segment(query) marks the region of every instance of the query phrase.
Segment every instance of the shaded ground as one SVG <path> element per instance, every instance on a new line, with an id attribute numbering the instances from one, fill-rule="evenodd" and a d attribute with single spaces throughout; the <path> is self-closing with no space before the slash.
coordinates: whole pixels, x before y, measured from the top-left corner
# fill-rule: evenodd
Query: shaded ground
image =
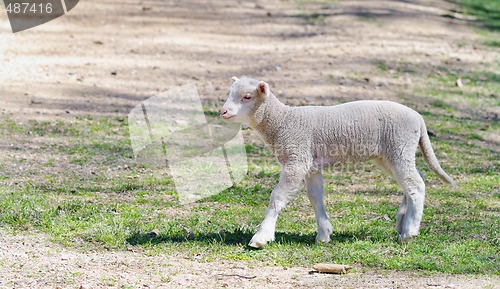
<path id="1" fill-rule="evenodd" d="M 435 70 L 468 69 L 492 62 L 498 56 L 494 50 L 480 45 L 477 38 L 465 21 L 444 17 L 454 6 L 444 1 L 348 1 L 307 5 L 280 1 L 95 1 L 83 1 L 67 15 L 37 28 L 12 35 L 4 10 L 0 8 L 0 117 L 9 118 L 20 124 L 30 119 L 71 119 L 77 116 L 126 116 L 133 106 L 154 94 L 178 85 L 195 82 L 203 98 L 215 108 L 225 98 L 231 76 L 244 74 L 267 80 L 277 95 L 288 104 L 329 104 L 358 99 L 392 99 L 409 104 L 417 110 L 428 105 L 425 99 L 414 100 L 404 93 L 425 85 L 425 77 Z M 357 272 L 346 276 L 310 275 L 309 268 L 260 267 L 248 262 L 225 261 L 220 263 L 206 263 L 177 256 L 146 256 L 140 252 L 79 252 L 52 243 L 43 235 L 12 236 L 2 230 L 0 241 L 0 287 L 33 288 L 79 287 L 90 288 L 131 286 L 211 288 L 215 287 L 248 288 L 338 287 L 409 288 L 473 288 L 492 287 L 500 282 L 499 278 L 437 275 L 423 276 L 409 272 Z M 25 140 L 0 138 L 0 162 L 8 155 L 24 159 L 24 165 L 5 168 L 12 176 L 11 183 L 30 178 L 26 173 L 31 164 L 50 157 L 40 148 L 51 143 L 49 139 L 41 137 Z M 483 113 L 498 118 L 499 107 L 487 107 Z M 71 170 L 71 166 L 63 166 L 60 171 Z M 13 143 L 19 150 L 9 149 Z M 239 274 L 241 277 L 218 274 Z M 256 276 L 250 280 L 241 276 Z"/>
<path id="2" fill-rule="evenodd" d="M 303 6 L 280 2 L 226 1 L 209 2 L 200 0 L 187 2 L 127 1 L 122 5 L 109 1 L 79 3 L 78 9 L 52 22 L 18 34 L 10 34 L 7 20 L 1 23 L 1 71 L 3 112 L 23 118 L 40 115 L 49 117 L 97 114 L 125 115 L 140 101 L 159 91 L 195 81 L 204 98 L 224 99 L 231 76 L 245 74 L 267 80 L 278 94 L 288 103 L 309 103 L 313 101 L 329 104 L 344 100 L 361 99 L 395 99 L 405 86 L 418 85 L 422 77 L 438 68 L 455 66 L 468 67 L 492 61 L 494 53 L 475 44 L 476 37 L 463 21 L 443 17 L 451 7 L 445 1 L 370 1 L 366 2 L 346 1 L 339 3 Z M 405 66 L 419 73 L 400 73 L 396 75 L 376 74 L 376 64 Z"/>

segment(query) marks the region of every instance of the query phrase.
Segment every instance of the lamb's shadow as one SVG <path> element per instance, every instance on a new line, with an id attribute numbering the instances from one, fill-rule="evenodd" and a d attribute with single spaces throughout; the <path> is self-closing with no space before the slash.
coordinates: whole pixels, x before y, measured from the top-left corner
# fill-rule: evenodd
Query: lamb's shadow
<path id="1" fill-rule="evenodd" d="M 201 233 L 171 234 L 161 232 L 157 234 L 152 232 L 144 233 L 140 232 L 136 232 L 125 240 L 131 245 L 142 245 L 146 244 L 155 245 L 173 243 L 198 242 L 210 244 L 211 243 L 221 243 L 229 245 L 241 245 L 245 244 L 250 240 L 252 236 L 251 232 L 238 229 L 234 231 L 225 231 L 206 233 Z"/>
<path id="2" fill-rule="evenodd" d="M 219 243 L 227 245 L 240 246 L 246 246 L 249 242 L 255 232 L 245 231 L 239 229 L 232 231 L 223 231 L 212 233 L 199 233 L 197 234 L 191 233 L 183 235 L 179 234 L 154 233 L 152 232 L 146 233 L 136 232 L 126 239 L 127 243 L 134 246 L 137 245 L 150 245 L 171 244 L 189 242 L 194 242 L 210 244 Z M 295 243 L 304 244 L 314 244 L 316 234 L 300 234 L 292 233 L 276 232 L 275 237 L 275 242 L 282 244 L 291 244 Z M 362 238 L 362 234 L 344 234 L 342 235 L 332 235 L 332 242 L 348 242 L 350 243 Z M 248 245 L 246 249 L 251 249 Z"/>

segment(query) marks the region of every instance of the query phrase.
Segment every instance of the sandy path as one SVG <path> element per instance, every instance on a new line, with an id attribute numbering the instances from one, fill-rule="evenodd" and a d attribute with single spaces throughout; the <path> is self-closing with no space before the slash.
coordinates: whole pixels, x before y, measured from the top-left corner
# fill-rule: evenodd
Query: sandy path
<path id="1" fill-rule="evenodd" d="M 495 288 L 493 284 L 500 284 L 500 278 L 496 277 L 435 274 L 427 275 L 409 272 L 386 271 L 380 272 L 372 271 L 351 273 L 344 275 L 311 274 L 311 268 L 297 267 L 288 268 L 278 267 L 262 267 L 255 263 L 247 262 L 225 261 L 210 263 L 174 256 L 147 256 L 139 252 L 126 251 L 112 252 L 80 252 L 52 243 L 44 234 L 26 235 L 12 235 L 0 230 L 0 288 L 225 288 L 397 288 Z"/>

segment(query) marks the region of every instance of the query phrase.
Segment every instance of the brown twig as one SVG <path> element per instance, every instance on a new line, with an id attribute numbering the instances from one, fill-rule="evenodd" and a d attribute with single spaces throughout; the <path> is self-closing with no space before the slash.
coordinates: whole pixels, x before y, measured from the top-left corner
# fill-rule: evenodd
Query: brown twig
<path id="1" fill-rule="evenodd" d="M 253 279 L 257 277 L 258 276 L 246 276 L 238 274 L 217 274 L 215 276 L 233 277 L 237 277 L 247 279 Z"/>

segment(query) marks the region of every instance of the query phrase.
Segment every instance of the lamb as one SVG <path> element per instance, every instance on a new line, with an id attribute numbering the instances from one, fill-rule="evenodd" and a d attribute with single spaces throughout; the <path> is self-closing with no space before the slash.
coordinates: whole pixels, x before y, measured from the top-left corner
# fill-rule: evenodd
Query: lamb
<path id="1" fill-rule="evenodd" d="M 404 192 L 402 201 L 396 216 L 396 229 L 399 235 L 398 242 L 403 243 L 418 235 L 424 207 L 425 185 L 423 176 L 415 165 L 416 147 L 420 147 L 427 165 L 445 182 L 455 185 L 454 181 L 441 167 L 433 151 L 422 116 L 410 108 L 392 101 L 356 101 L 333 106 L 304 106 L 290 107 L 279 101 L 271 91 L 267 83 L 248 78 L 232 77 L 233 81 L 228 98 L 221 110 L 221 117 L 228 122 L 245 123 L 258 132 L 276 155 L 282 167 L 278 184 L 271 193 L 269 205 L 264 219 L 248 245 L 259 249 L 274 240 L 275 228 L 279 212 L 285 207 L 305 178 L 307 195 L 314 209 L 318 230 L 316 242 L 329 242 L 333 229 L 324 206 L 324 191 L 321 168 L 328 166 L 336 166 L 348 162 L 358 162 L 372 160 L 386 172 L 395 179 Z"/>

